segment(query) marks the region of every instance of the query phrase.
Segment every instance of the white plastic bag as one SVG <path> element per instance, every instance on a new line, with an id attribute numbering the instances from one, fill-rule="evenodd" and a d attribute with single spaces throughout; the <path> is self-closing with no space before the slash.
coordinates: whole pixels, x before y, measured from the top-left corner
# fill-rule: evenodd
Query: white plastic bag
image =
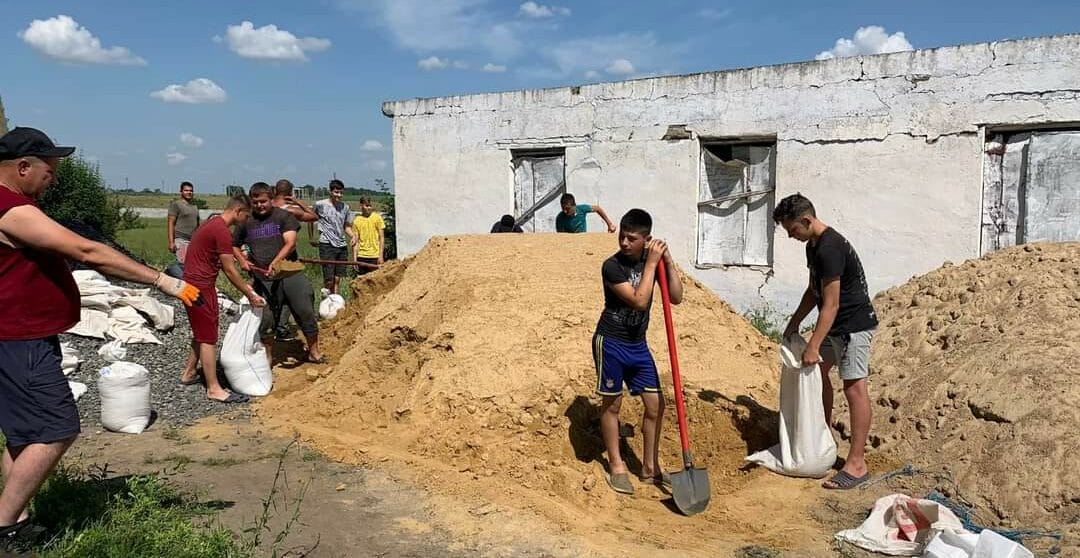
<path id="1" fill-rule="evenodd" d="M 68 383 L 71 391 L 76 402 L 83 395 L 87 392 L 88 386 L 80 382 L 69 381 Z"/>
<path id="2" fill-rule="evenodd" d="M 342 296 L 335 294 L 329 294 L 320 302 L 319 309 L 319 314 L 322 319 L 331 319 L 335 317 L 339 311 L 345 307 L 345 302 Z"/>
<path id="3" fill-rule="evenodd" d="M 796 335 L 784 340 L 781 349 L 782 370 L 780 393 L 779 444 L 749 456 L 745 460 L 759 464 L 773 471 L 787 476 L 819 478 L 824 477 L 835 463 L 837 451 L 836 445 L 825 419 L 822 397 L 822 382 L 818 365 L 802 367 L 801 360 L 807 342 L 800 336 Z"/>
<path id="4" fill-rule="evenodd" d="M 127 350 L 121 340 L 116 339 L 105 344 L 99 348 L 98 353 L 106 362 L 112 362 L 121 361 L 127 357 Z"/>
<path id="5" fill-rule="evenodd" d="M 67 343 L 61 343 L 62 361 L 61 368 L 66 377 L 76 370 L 81 362 L 79 355 L 78 350 Z"/>
<path id="6" fill-rule="evenodd" d="M 962 523 L 949 509 L 934 501 L 914 498 L 901 494 L 893 494 L 878 499 L 868 517 L 859 527 L 842 531 L 834 535 L 836 539 L 848 542 L 868 551 L 895 556 L 919 556 L 930 541 L 942 531 L 965 533 Z"/>
<path id="7" fill-rule="evenodd" d="M 923 558 L 1033 558 L 1033 553 L 1017 543 L 1006 538 L 991 530 L 983 530 L 977 535 L 966 532 L 943 531 L 930 541 L 923 553 Z"/>
<path id="8" fill-rule="evenodd" d="M 140 433 L 148 426 L 151 416 L 149 373 L 146 368 L 131 362 L 117 361 L 101 369 L 97 381 L 101 404 L 101 421 L 103 426 L 110 431 L 136 434 Z"/>
<path id="9" fill-rule="evenodd" d="M 232 389 L 239 393 L 252 396 L 264 396 L 271 392 L 273 381 L 272 371 L 267 359 L 266 351 L 260 340 L 259 329 L 263 308 L 255 309 L 243 304 L 243 309 L 237 320 L 229 325 L 223 341 L 220 356 L 220 361 L 226 377 Z"/>

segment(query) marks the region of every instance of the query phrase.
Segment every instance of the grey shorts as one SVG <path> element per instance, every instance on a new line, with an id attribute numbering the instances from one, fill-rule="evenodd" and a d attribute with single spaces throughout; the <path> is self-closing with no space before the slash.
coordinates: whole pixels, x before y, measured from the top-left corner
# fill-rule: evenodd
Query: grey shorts
<path id="1" fill-rule="evenodd" d="M 841 379 L 850 381 L 866 378 L 869 372 L 869 362 L 871 343 L 875 330 L 872 329 L 835 336 L 827 336 L 821 347 L 821 356 L 824 361 L 836 365 Z"/>

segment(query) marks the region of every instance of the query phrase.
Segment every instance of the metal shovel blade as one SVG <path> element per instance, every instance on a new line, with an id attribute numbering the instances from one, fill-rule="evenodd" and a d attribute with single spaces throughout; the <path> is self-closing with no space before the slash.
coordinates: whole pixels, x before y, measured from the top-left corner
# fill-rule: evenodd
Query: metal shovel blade
<path id="1" fill-rule="evenodd" d="M 671 482 L 671 489 L 674 502 L 679 511 L 688 516 L 697 514 L 705 510 L 710 500 L 710 487 L 706 469 L 690 467 L 670 474 Z"/>

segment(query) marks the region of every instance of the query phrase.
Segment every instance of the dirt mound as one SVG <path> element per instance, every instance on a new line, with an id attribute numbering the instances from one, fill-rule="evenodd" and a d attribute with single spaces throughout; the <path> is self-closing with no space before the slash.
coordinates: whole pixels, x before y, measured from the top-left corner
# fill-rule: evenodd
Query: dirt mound
<path id="1" fill-rule="evenodd" d="M 685 278 L 685 301 L 674 309 L 696 458 L 710 470 L 714 504 L 702 515 L 684 519 L 662 508 L 663 493 L 641 485 L 634 498 L 619 498 L 604 486 L 595 381 L 589 342 L 603 303 L 599 272 L 602 261 L 617 249 L 614 235 L 501 235 L 437 238 L 413 258 L 357 280 L 360 296 L 323 334 L 337 362 L 331 365 L 278 377 L 274 392 L 258 410 L 271 423 L 292 429 L 334 457 L 358 464 L 392 460 L 412 465 L 427 485 L 462 502 L 478 495 L 497 506 L 534 513 L 579 533 L 589 533 L 598 546 L 608 536 L 630 536 L 653 547 L 712 553 L 748 541 L 786 548 L 812 540 L 825 549 L 826 542 L 805 519 L 805 507 L 799 505 L 815 486 L 768 480 L 764 471 L 743 469 L 744 456 L 775 441 L 778 359 L 775 346 L 705 287 Z M 655 300 L 649 338 L 663 379 L 670 379 L 661 307 Z M 678 445 L 673 406 L 668 405 L 661 451 L 669 469 L 678 467 Z M 636 426 L 640 421 L 641 405 L 632 400 L 624 404 L 623 419 Z M 639 465 L 640 434 L 624 450 L 633 472 Z M 506 522 L 490 528 L 508 529 Z"/>
<path id="2" fill-rule="evenodd" d="M 948 468 L 958 483 L 962 496 L 981 508 L 992 510 L 1005 526 L 1062 525 L 1080 517 L 1080 477 L 1075 470 L 1080 461 L 1080 383 L 1075 364 L 1080 361 L 1080 243 L 1028 245 L 1006 249 L 976 260 L 946 266 L 879 295 L 874 302 L 882 322 L 872 350 L 872 395 L 877 401 L 873 431 L 880 446 L 922 467 Z"/>

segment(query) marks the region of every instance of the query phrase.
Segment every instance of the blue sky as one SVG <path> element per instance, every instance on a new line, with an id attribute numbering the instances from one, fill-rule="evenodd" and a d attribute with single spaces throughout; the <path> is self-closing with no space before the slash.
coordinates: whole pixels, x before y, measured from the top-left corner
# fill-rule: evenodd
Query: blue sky
<path id="1" fill-rule="evenodd" d="M 393 182 L 389 119 L 380 114 L 383 100 L 555 86 L 811 60 L 827 50 L 839 55 L 1080 32 L 1080 2 L 1061 0 L 1000 1 L 816 2 L 593 1 L 423 0 L 163 1 L 101 0 L 74 2 L 0 0 L 0 69 L 0 95 L 12 124 L 38 127 L 97 162 L 112 187 L 175 189 L 181 180 L 192 180 L 200 191 L 221 191 L 222 185 L 288 177 L 297 183 L 325 184 L 334 172 L 349 185 L 368 186 L 378 177 Z"/>

